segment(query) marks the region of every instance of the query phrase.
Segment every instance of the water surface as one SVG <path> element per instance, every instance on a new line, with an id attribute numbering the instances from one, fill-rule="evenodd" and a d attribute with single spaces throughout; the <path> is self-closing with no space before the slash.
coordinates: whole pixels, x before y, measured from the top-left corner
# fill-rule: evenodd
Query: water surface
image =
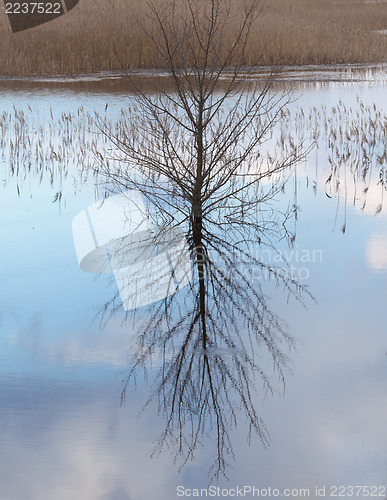
<path id="1" fill-rule="evenodd" d="M 286 205 L 293 197 L 296 184 L 299 209 L 294 250 L 291 261 L 317 301 L 306 300 L 306 308 L 270 288 L 272 306 L 287 323 L 298 344 L 296 350 L 291 351 L 285 391 L 268 365 L 268 373 L 279 394 L 265 397 L 262 389 L 257 394 L 256 404 L 272 438 L 267 450 L 257 437 L 247 444 L 244 420 L 232 432 L 235 460 L 227 471 L 228 480 L 221 478 L 218 484 L 207 477 L 215 451 L 211 436 L 197 449 L 196 458 L 181 470 L 167 451 L 151 459 L 155 440 L 163 430 L 163 419 L 154 403 L 140 414 L 151 388 L 153 372 L 160 364 L 156 358 L 147 382 L 140 377 L 136 386 L 128 385 L 125 406 L 119 405 L 123 382 L 130 365 L 130 349 L 136 334 L 123 323 L 123 310 L 101 326 L 98 312 L 117 290 L 111 276 L 97 276 L 80 271 L 76 260 L 71 227 L 74 216 L 97 199 L 93 178 L 73 188 L 80 159 L 76 157 L 58 188 L 58 177 L 53 181 L 33 175 L 9 176 L 8 144 L 1 160 L 5 181 L 0 198 L 1 245 L 0 360 L 0 497 L 5 500 L 38 499 L 99 499 L 107 500 L 175 498 L 177 485 L 195 489 L 215 484 L 230 488 L 249 484 L 261 488 L 309 488 L 313 499 L 316 486 L 387 484 L 386 377 L 387 371 L 385 309 L 387 294 L 387 226 L 385 206 L 375 215 L 382 191 L 377 186 L 370 194 L 362 211 L 361 183 L 357 203 L 351 204 L 353 188 L 348 182 L 348 198 L 326 195 L 329 151 L 321 149 L 312 152 L 278 198 L 278 206 Z M 131 99 L 123 91 L 98 84 L 98 88 L 41 83 L 22 85 L 1 84 L 0 111 L 23 110 L 38 129 L 83 106 L 86 113 L 105 112 L 114 120 Z M 340 102 L 357 109 L 360 101 L 386 114 L 385 78 L 368 81 L 294 82 L 290 87 L 298 98 L 292 105 L 292 110 L 326 107 L 327 113 Z M 62 204 L 52 203 L 59 188 L 64 191 Z M 300 256 L 305 250 L 316 257 L 304 263 Z"/>

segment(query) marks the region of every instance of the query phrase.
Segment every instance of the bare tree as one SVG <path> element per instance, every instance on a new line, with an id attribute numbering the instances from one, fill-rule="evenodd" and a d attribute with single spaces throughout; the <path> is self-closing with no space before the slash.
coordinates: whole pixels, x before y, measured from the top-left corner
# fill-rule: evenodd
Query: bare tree
<path id="1" fill-rule="evenodd" d="M 128 80 L 135 92 L 135 105 L 131 107 L 115 129 L 99 116 L 98 122 L 101 129 L 115 145 L 118 153 L 111 158 L 115 163 L 101 162 L 97 169 L 118 187 L 139 189 L 170 220 L 186 221 L 189 217 L 195 231 L 199 231 L 203 222 L 211 223 L 220 206 L 223 220 L 229 213 L 243 223 L 261 198 L 250 187 L 258 187 L 263 179 L 271 179 L 300 159 L 301 151 L 290 142 L 290 150 L 278 161 L 274 158 L 260 158 L 260 151 L 289 100 L 286 96 L 270 92 L 274 81 L 273 73 L 263 82 L 252 82 L 252 68 L 244 68 L 249 37 L 259 12 L 260 0 L 246 0 L 240 3 L 239 13 L 233 13 L 231 0 L 212 0 L 205 2 L 198 0 L 170 0 L 157 8 L 152 2 L 148 3 L 150 27 L 147 31 L 149 42 L 156 47 L 165 73 L 157 78 L 151 78 L 152 92 L 143 91 L 133 75 L 128 74 Z M 272 191 L 265 196 L 273 197 Z"/>
<path id="2" fill-rule="evenodd" d="M 177 226 L 185 228 L 191 254 L 193 276 L 189 287 L 146 310 L 143 327 L 138 337 L 133 366 L 128 376 L 124 390 L 140 366 L 144 367 L 156 349 L 162 354 L 163 364 L 151 398 L 156 395 L 166 418 L 165 431 L 158 441 L 159 449 L 171 444 L 184 463 L 193 456 L 200 437 L 211 429 L 216 429 L 217 452 L 214 466 L 216 474 L 226 472 L 227 455 L 233 456 L 229 430 L 236 424 L 240 407 L 248 418 L 249 432 L 255 431 L 266 446 L 269 441 L 268 433 L 255 407 L 255 380 L 258 375 L 268 392 L 274 390 L 260 360 L 264 351 L 268 352 L 282 381 L 287 359 L 280 346 L 282 342 L 291 347 L 293 341 L 280 319 L 269 309 L 262 285 L 253 275 L 254 269 L 264 269 L 275 282 L 282 285 L 289 294 L 301 300 L 303 289 L 293 277 L 284 276 L 273 264 L 263 262 L 251 252 L 252 245 L 268 245 L 274 250 L 278 239 L 291 238 L 285 223 L 292 210 L 281 213 L 271 206 L 272 199 L 283 187 L 288 175 L 288 169 L 302 157 L 301 149 L 290 140 L 288 151 L 284 147 L 280 159 L 264 150 L 290 96 L 273 93 L 274 73 L 261 82 L 252 80 L 253 70 L 245 67 L 250 33 L 259 14 L 260 2 L 256 0 L 239 1 L 237 11 L 230 0 L 171 0 L 159 6 L 148 2 L 149 15 L 145 29 L 150 43 L 157 48 L 163 73 L 152 77 L 152 91 L 143 89 L 133 74 L 128 74 L 128 80 L 134 91 L 134 103 L 115 126 L 97 116 L 98 126 L 114 145 L 116 151 L 108 157 L 105 152 L 96 152 L 99 160 L 96 171 L 114 191 L 137 189 L 148 202 L 148 208 L 158 232 Z M 235 258 L 243 255 L 243 266 Z"/>

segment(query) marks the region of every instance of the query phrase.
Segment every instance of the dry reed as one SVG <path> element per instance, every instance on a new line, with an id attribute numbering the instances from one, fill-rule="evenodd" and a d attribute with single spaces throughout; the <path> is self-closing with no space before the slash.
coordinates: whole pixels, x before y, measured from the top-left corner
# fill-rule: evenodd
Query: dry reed
<path id="1" fill-rule="evenodd" d="M 281 120 L 261 152 L 262 161 L 269 162 L 272 157 L 285 157 L 294 144 L 316 144 L 315 153 L 306 163 L 306 181 L 316 190 L 318 186 L 324 189 L 327 196 L 353 204 L 362 210 L 367 209 L 379 213 L 386 209 L 384 201 L 387 184 L 387 117 L 374 105 L 369 107 L 359 100 L 354 107 L 346 107 L 341 101 L 330 109 L 325 106 L 282 110 Z M 0 112 L 0 155 L 3 159 L 3 184 L 14 182 L 19 193 L 30 176 L 41 180 L 48 180 L 58 195 L 57 201 L 61 200 L 64 187 L 76 191 L 93 176 L 98 173 L 100 160 L 107 161 L 111 145 L 104 134 L 100 134 L 93 115 L 80 108 L 74 112 L 64 113 L 55 118 L 52 113 L 44 119 L 44 126 L 28 106 L 29 109 Z M 108 127 L 119 135 L 128 119 L 123 110 L 121 116 L 113 121 L 107 120 Z M 93 177 L 93 182 L 99 183 L 97 178 Z M 284 172 L 285 179 L 290 172 Z M 369 200 L 371 190 L 373 199 Z"/>
<path id="2" fill-rule="evenodd" d="M 124 69 L 123 65 L 130 68 L 154 68 L 159 66 L 156 52 L 134 18 L 140 18 L 145 25 L 148 21 L 144 13 L 145 3 L 140 0 L 116 0 L 110 3 L 99 0 L 81 0 L 76 8 L 58 19 L 32 29 L 13 34 L 2 6 L 0 18 L 1 42 L 0 47 L 1 67 L 0 74 L 12 76 L 89 73 Z M 244 63 L 248 65 L 266 65 L 277 64 L 292 65 L 381 62 L 386 59 L 387 37 L 379 31 L 387 29 L 387 1 L 378 0 L 266 0 L 251 38 L 247 58 Z M 242 0 L 236 0 L 233 5 L 235 9 L 234 22 L 238 23 L 238 7 Z M 154 0 L 161 5 L 163 0 Z"/>

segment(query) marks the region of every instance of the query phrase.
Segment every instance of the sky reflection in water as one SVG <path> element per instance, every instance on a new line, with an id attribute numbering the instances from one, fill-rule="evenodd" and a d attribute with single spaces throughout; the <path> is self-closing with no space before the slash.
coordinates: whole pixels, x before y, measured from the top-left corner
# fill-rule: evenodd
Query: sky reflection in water
<path id="1" fill-rule="evenodd" d="M 97 277 L 79 270 L 73 245 L 71 223 L 75 215 L 95 201 L 93 185 L 87 186 L 75 196 L 68 194 L 60 211 L 52 201 L 54 193 L 48 183 L 30 179 L 18 195 L 12 181 L 3 189 L 0 201 L 2 244 L 0 327 L 0 497 L 6 499 L 125 499 L 174 498 L 177 485 L 204 487 L 208 485 L 207 470 L 212 459 L 207 448 L 198 449 L 197 458 L 178 474 L 168 453 L 150 460 L 154 440 L 164 427 L 154 405 L 137 418 L 149 388 L 140 378 L 137 389 L 129 386 L 126 407 L 120 407 L 120 394 L 129 359 L 129 346 L 134 334 L 121 326 L 122 316 L 116 316 L 101 330 L 95 317 L 99 309 L 115 292 L 114 283 L 107 277 Z M 387 367 L 385 324 L 385 305 L 387 294 L 387 230 L 385 209 L 376 217 L 348 204 L 345 236 L 340 231 L 340 220 L 335 227 L 336 203 L 325 196 L 322 185 L 318 187 L 316 197 L 311 188 L 306 188 L 306 177 L 300 167 L 298 178 L 298 199 L 300 207 L 296 244 L 299 249 L 322 250 L 322 261 L 308 263 L 309 283 L 318 305 L 308 304 L 308 311 L 293 302 L 286 304 L 281 293 L 273 295 L 272 306 L 288 323 L 292 333 L 299 341 L 296 353 L 291 354 L 293 375 L 287 375 L 285 397 L 261 398 L 257 405 L 271 435 L 271 446 L 265 451 L 257 438 L 247 446 L 243 424 L 232 432 L 236 461 L 229 473 L 229 487 L 251 483 L 258 487 L 299 488 L 339 484 L 383 485 L 387 480 L 387 400 L 385 386 Z M 385 83 L 337 83 L 305 88 L 295 106 L 336 105 L 340 98 L 347 103 L 354 103 L 358 94 L 364 102 L 385 105 Z M 103 110 L 107 101 L 114 115 L 125 100 L 117 95 L 85 94 L 69 99 L 57 94 L 48 97 L 31 93 L 27 102 L 43 123 L 51 107 L 58 113 L 83 103 L 88 111 Z M 24 94 L 8 92 L 1 95 L 1 108 L 27 105 Z"/>

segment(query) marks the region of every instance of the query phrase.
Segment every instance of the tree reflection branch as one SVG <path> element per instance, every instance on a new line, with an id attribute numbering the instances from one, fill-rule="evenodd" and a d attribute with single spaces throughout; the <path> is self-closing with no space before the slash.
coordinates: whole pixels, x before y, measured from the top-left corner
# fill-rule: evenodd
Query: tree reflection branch
<path id="1" fill-rule="evenodd" d="M 278 268 L 264 263 L 250 253 L 239 248 L 239 256 L 235 254 L 237 245 L 207 231 L 204 237 L 192 230 L 187 237 L 189 243 L 194 272 L 193 278 L 189 286 L 154 306 L 151 314 L 145 324 L 140 327 L 132 367 L 125 381 L 122 398 L 124 404 L 128 386 L 140 368 L 147 369 L 154 354 L 161 356 L 162 362 L 146 406 L 157 398 L 159 410 L 165 417 L 165 429 L 157 441 L 155 453 L 161 452 L 164 447 L 173 450 L 176 459 L 182 457 L 182 466 L 194 457 L 194 452 L 204 436 L 211 438 L 212 431 L 216 436 L 216 458 L 213 465 L 213 474 L 226 474 L 228 459 L 234 457 L 231 436 L 232 429 L 236 428 L 241 413 L 246 416 L 248 424 L 248 439 L 254 433 L 258 435 L 264 446 L 269 445 L 269 433 L 257 410 L 257 379 L 261 381 L 266 393 L 273 394 L 274 388 L 265 368 L 268 354 L 280 381 L 284 384 L 288 358 L 283 349 L 294 347 L 294 341 L 281 319 L 270 309 L 263 285 L 254 278 L 254 268 L 267 271 L 277 285 L 281 285 L 296 299 L 301 300 L 306 290 L 292 278 L 286 278 Z M 131 318 L 137 318 L 135 310 Z"/>

